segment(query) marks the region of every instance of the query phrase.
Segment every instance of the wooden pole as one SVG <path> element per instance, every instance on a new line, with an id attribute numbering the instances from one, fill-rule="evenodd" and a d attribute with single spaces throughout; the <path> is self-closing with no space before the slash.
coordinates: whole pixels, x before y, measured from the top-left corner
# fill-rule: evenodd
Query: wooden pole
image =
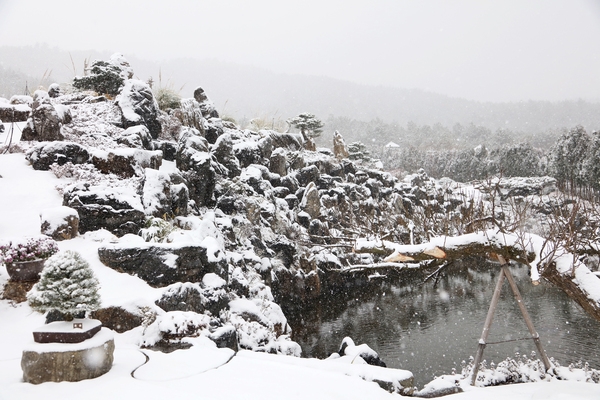
<path id="1" fill-rule="evenodd" d="M 511 273 L 508 268 L 505 260 L 499 256 L 499 258 L 502 264 L 502 269 L 511 287 L 515 297 L 528 329 L 537 348 L 544 365 L 546 371 L 552 368 L 552 366 L 543 348 L 538 334 L 535 329 L 532 321 L 525 306 L 515 281 Z"/>
<path id="2" fill-rule="evenodd" d="M 535 330 L 533 323 L 528 313 L 513 276 L 508 268 L 508 264 L 502 255 L 497 255 L 501 265 L 500 275 L 498 279 L 486 319 L 481 337 L 479 341 L 479 346 L 475 357 L 471 381 L 471 386 L 475 385 L 477 374 L 484 350 L 486 346 L 486 342 L 500 295 L 505 276 L 509 283 L 528 329 L 537 348 L 544 365 L 546 371 L 553 368 L 544 350 L 540 340 L 539 335 Z"/>
<path id="3" fill-rule="evenodd" d="M 501 269 L 492 299 L 485 322 L 481 337 L 479 341 L 479 345 L 478 350 L 475 357 L 472 375 L 471 380 L 471 385 L 474 387 L 479 367 L 483 354 L 483 352 L 486 346 L 486 342 L 491 326 L 493 320 L 493 316 L 500 296 L 503 283 L 504 279 L 504 271 L 505 270 Z"/>

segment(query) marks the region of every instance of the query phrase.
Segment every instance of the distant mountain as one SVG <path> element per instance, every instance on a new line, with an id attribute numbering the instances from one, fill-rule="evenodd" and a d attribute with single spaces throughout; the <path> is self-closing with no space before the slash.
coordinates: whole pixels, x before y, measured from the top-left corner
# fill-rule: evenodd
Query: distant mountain
<path id="1" fill-rule="evenodd" d="M 364 121 L 378 119 L 390 123 L 394 122 L 403 126 L 411 122 L 421 125 L 433 125 L 437 123 L 450 127 L 458 123 L 464 125 L 473 124 L 493 130 L 505 129 L 533 134 L 549 130 L 581 124 L 589 130 L 600 130 L 600 103 L 582 100 L 557 102 L 535 101 L 508 103 L 480 102 L 450 97 L 421 90 L 362 85 L 326 77 L 281 74 L 258 68 L 206 59 L 182 59 L 159 62 L 142 60 L 126 54 L 138 78 L 146 81 L 151 77 L 155 84 L 170 87 L 185 97 L 190 97 L 197 86 L 202 86 L 222 114 L 246 122 L 253 118 L 276 119 L 284 120 L 301 112 L 310 112 L 324 120 L 332 116 Z M 43 77 L 50 75 L 50 79 L 62 83 L 70 82 L 75 74 L 83 74 L 84 60 L 107 59 L 111 54 L 107 52 L 69 52 L 40 45 L 22 48 L 0 46 L 0 74 L 12 73 L 12 80 L 17 79 L 15 71 L 22 75 L 20 79 L 30 79 L 28 88 L 36 88 Z M 0 96 L 6 91 L 0 86 Z M 25 89 L 25 82 L 20 82 L 21 88 Z"/>

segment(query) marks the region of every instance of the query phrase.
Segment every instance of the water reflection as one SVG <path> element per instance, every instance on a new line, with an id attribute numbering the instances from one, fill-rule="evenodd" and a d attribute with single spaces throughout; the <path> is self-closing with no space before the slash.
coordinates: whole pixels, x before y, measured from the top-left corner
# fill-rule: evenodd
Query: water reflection
<path id="1" fill-rule="evenodd" d="M 460 372 L 462 360 L 474 357 L 499 271 L 499 266 L 458 263 L 447 268 L 435 284 L 431 281 L 423 285 L 423 276 L 413 277 L 402 282 L 392 284 L 384 280 L 353 298 L 345 299 L 340 296 L 316 305 L 314 309 L 304 311 L 301 318 L 290 317 L 295 339 L 303 348 L 303 356 L 324 358 L 336 351 L 343 338 L 350 335 L 356 343 L 366 343 L 380 354 L 389 367 L 408 369 L 415 374 L 415 384 L 420 387 L 437 375 L 450 373 L 454 367 Z M 596 349 L 596 336 L 600 331 L 600 323 L 592 319 L 560 290 L 546 283 L 534 287 L 529 281 L 527 268 L 522 266 L 510 266 L 531 317 L 549 357 L 554 357 L 562 366 L 584 359 L 593 368 L 600 369 L 600 355 Z M 529 355 L 536 349 L 532 340 L 514 340 L 530 336 L 509 286 L 505 281 L 484 355 L 484 360 L 498 362 L 516 353 Z"/>

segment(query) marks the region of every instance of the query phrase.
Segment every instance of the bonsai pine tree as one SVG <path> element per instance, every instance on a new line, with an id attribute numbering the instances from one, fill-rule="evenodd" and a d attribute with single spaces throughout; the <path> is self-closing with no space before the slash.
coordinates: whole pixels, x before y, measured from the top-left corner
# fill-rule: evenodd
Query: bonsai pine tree
<path id="1" fill-rule="evenodd" d="M 127 79 L 133 78 L 133 71 L 129 64 L 121 54 L 117 53 L 112 55 L 109 61 L 95 60 L 92 62 L 89 75 L 81 77 L 77 75 L 73 81 L 73 87 L 82 90 L 93 90 L 100 94 L 106 94 L 112 96 L 117 95 Z"/>
<path id="2" fill-rule="evenodd" d="M 299 129 L 305 141 L 319 136 L 322 132 L 323 123 L 312 114 L 306 113 L 302 113 L 297 116 L 286 121 L 297 129 Z"/>
<path id="3" fill-rule="evenodd" d="M 27 300 L 32 309 L 43 313 L 48 311 L 55 310 L 64 314 L 66 320 L 72 320 L 74 314 L 98 309 L 100 305 L 99 283 L 88 263 L 83 259 L 79 253 L 72 251 L 66 251 L 55 254 L 47 260 L 39 281 L 27 295 Z"/>

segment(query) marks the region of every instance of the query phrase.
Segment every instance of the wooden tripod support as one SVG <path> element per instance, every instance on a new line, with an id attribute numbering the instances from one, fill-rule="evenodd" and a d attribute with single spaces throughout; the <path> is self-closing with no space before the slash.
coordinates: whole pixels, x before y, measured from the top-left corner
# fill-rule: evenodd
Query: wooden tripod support
<path id="1" fill-rule="evenodd" d="M 501 271 L 495 289 L 485 322 L 482 334 L 479 342 L 479 346 L 475 357 L 473 370 L 471 378 L 471 385 L 475 385 L 480 362 L 483 356 L 483 352 L 486 346 L 486 342 L 491 326 L 495 309 L 496 309 L 505 277 L 509 283 L 528 329 L 540 355 L 546 371 L 552 368 L 549 360 L 542 346 L 538 333 L 536 332 L 531 319 L 525 307 L 524 303 L 514 279 L 508 268 L 508 263 L 501 255 L 497 255 L 501 264 Z"/>

